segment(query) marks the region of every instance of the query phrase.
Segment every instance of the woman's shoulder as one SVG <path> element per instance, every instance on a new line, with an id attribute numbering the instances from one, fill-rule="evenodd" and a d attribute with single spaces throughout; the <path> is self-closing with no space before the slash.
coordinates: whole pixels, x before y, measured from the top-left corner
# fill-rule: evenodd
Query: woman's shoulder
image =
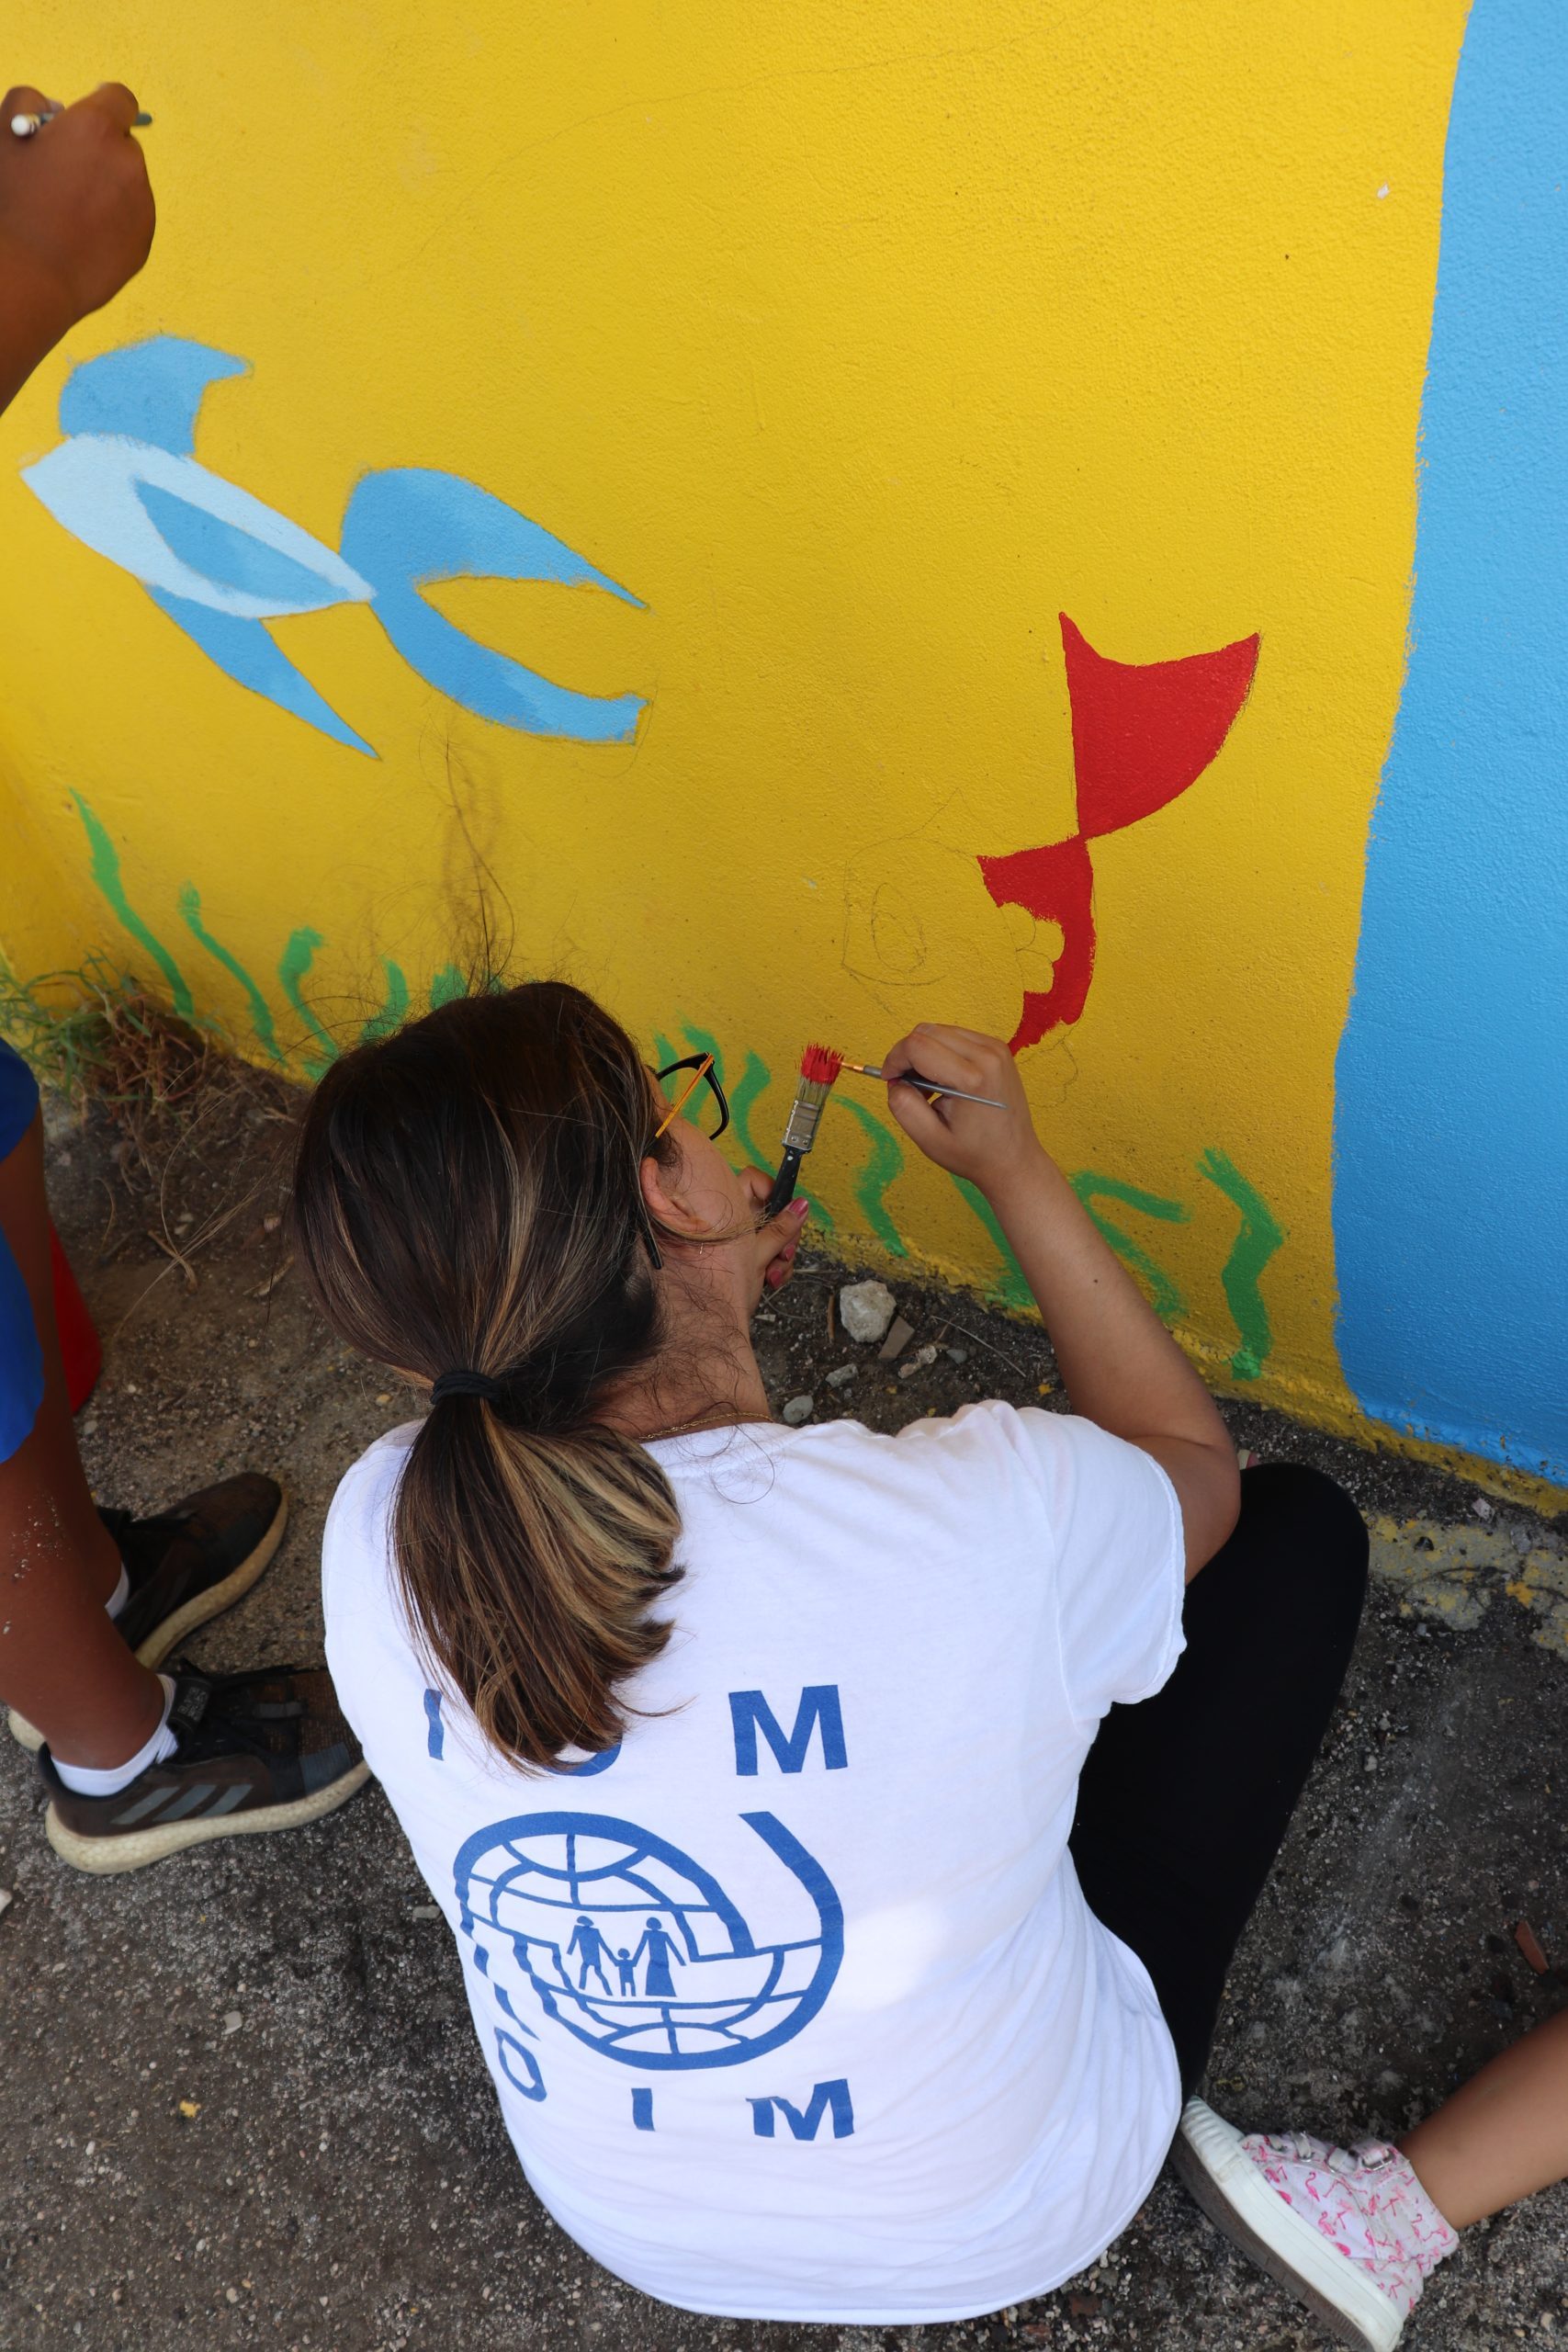
<path id="1" fill-rule="evenodd" d="M 967 1403 L 951 1416 L 924 1416 L 887 1433 L 848 1418 L 795 1430 L 783 1457 L 796 1474 L 886 1480 L 916 1508 L 943 1493 L 961 1498 L 971 1510 L 987 1495 L 1003 1509 L 1058 1498 L 1063 1486 L 1102 1466 L 1090 1458 L 1105 1434 L 1073 1416 L 991 1398 Z"/>
<path id="2" fill-rule="evenodd" d="M 795 1460 L 807 1470 L 813 1461 L 846 1475 L 881 1478 L 918 1510 L 934 1506 L 945 1496 L 970 1510 L 992 1509 L 1007 1518 L 1064 1525 L 1091 1499 L 1145 1487 L 1159 1475 L 1139 1450 L 1078 1415 L 992 1398 L 966 1404 L 952 1416 L 926 1416 L 886 1435 L 848 1420 L 803 1429 L 799 1437 L 816 1442 L 796 1451 Z"/>
<path id="3" fill-rule="evenodd" d="M 330 1506 L 322 1540 L 323 1574 L 329 1580 L 339 1571 L 371 1558 L 385 1559 L 387 1528 L 398 1481 L 421 1423 L 414 1421 L 392 1429 L 376 1440 L 341 1476 Z"/>
<path id="4" fill-rule="evenodd" d="M 993 1397 L 964 1405 L 953 1416 L 930 1416 L 906 1424 L 892 1440 L 906 1462 L 925 1461 L 936 1471 L 967 1471 L 980 1466 L 1016 1470 L 1033 1479 L 1043 1466 L 1077 1453 L 1085 1424 L 1073 1415 Z"/>

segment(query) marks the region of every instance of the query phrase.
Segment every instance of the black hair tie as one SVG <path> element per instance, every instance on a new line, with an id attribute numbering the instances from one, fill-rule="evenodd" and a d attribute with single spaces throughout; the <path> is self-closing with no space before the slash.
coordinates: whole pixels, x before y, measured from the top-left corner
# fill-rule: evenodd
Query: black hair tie
<path id="1" fill-rule="evenodd" d="M 439 1404 L 448 1397 L 457 1396 L 473 1396 L 493 1404 L 502 1397 L 503 1391 L 501 1382 L 476 1370 L 459 1368 L 446 1372 L 434 1381 L 430 1393 L 433 1405 Z"/>

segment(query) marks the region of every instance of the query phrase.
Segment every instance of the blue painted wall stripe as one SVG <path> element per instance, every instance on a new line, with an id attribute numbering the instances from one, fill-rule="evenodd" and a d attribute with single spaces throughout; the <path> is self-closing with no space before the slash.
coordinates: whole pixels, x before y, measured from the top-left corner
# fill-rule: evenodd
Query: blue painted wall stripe
<path id="1" fill-rule="evenodd" d="M 1337 1068 L 1335 1212 L 1342 1364 L 1365 1411 L 1401 1429 L 1568 1480 L 1568 11 L 1555 0 L 1476 0 L 1459 67 L 1448 139 L 1438 282 L 1421 431 L 1420 503 L 1407 680 L 1372 824 L 1355 990 Z"/>

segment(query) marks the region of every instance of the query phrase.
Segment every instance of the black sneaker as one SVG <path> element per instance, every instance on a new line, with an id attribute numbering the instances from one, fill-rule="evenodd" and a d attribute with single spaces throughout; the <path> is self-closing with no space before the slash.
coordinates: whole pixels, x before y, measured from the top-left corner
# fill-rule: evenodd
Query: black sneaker
<path id="1" fill-rule="evenodd" d="M 103 1875 L 140 1868 L 194 1845 L 222 1838 L 305 1826 L 335 1810 L 360 1788 L 369 1774 L 357 1741 L 338 1708 L 329 1673 L 283 1668 L 220 1677 L 203 1675 L 183 1663 L 175 1669 L 175 1696 L 168 1721 L 177 1739 L 176 1752 L 110 1797 L 85 1797 L 65 1787 L 45 1747 L 38 1763 L 51 1800 L 46 1815 L 46 1834 L 58 1855 L 81 1870 Z"/>
<path id="2" fill-rule="evenodd" d="M 98 1514 L 119 1547 L 131 1591 L 116 1626 L 143 1665 L 155 1668 L 195 1629 L 238 1601 L 258 1579 L 278 1547 L 288 1521 L 288 1502 L 278 1483 L 257 1473 L 241 1474 L 181 1499 L 165 1512 L 140 1521 L 125 1510 L 103 1508 Z M 42 1747 L 41 1733 L 13 1709 L 7 1717 L 12 1735 L 31 1752 Z"/>

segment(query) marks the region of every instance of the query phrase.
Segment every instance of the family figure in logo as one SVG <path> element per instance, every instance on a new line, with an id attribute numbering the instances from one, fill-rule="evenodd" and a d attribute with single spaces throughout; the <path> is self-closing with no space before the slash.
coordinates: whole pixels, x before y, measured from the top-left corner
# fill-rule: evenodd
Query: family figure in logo
<path id="1" fill-rule="evenodd" d="M 650 1919 L 635 1953 L 626 1947 L 612 1949 L 590 1917 L 580 1914 L 567 1952 L 581 1959 L 577 1988 L 585 1989 L 590 1973 L 593 1973 L 606 1996 L 612 1991 L 604 1973 L 604 1963 L 613 1964 L 617 1976 L 616 1992 L 623 1996 L 637 1996 L 637 1964 L 646 1957 L 647 1968 L 641 1993 L 648 1998 L 674 1997 L 675 1986 L 671 1972 L 671 1961 L 683 1964 L 683 1957 L 660 1918 Z"/>
<path id="2" fill-rule="evenodd" d="M 792 1274 L 806 1205 L 764 1216 L 771 1179 L 721 1151 L 728 1112 L 711 1057 L 656 1070 L 611 1012 L 570 985 L 544 981 L 453 1001 L 333 1062 L 303 1112 L 293 1200 L 298 1255 L 335 1337 L 405 1383 L 418 1409 L 345 1473 L 323 1539 L 329 1673 L 159 1671 L 186 1634 L 247 1590 L 278 1545 L 286 1503 L 269 1477 L 231 1476 L 146 1520 L 94 1501 L 77 1456 L 57 1340 L 37 1089 L 15 1054 L 0 1056 L 0 1532 L 32 1571 L 10 1589 L 0 1692 L 48 1787 L 48 1838 L 80 1870 L 121 1872 L 214 1838 L 314 1822 L 377 1775 L 465 1952 L 483 1898 L 502 1919 L 513 1876 L 550 1930 L 554 1995 L 467 1971 L 495 2090 L 533 2191 L 585 2248 L 634 2286 L 698 2313 L 879 2326 L 948 2322 L 1042 2296 L 1101 2255 L 1171 2162 L 1211 2218 L 1351 2346 L 1392 2347 L 1433 2272 L 1477 2221 L 1568 2173 L 1568 2012 L 1501 2056 L 1398 2144 L 1235 2129 L 1202 2097 L 1230 1959 L 1271 1869 L 1340 1692 L 1366 1593 L 1367 1533 L 1349 1497 L 1316 1472 L 1280 1462 L 1242 1471 L 1214 1402 L 1090 1221 L 1034 1128 L 1008 1046 L 962 1026 L 923 1025 L 886 1047 L 887 1108 L 911 1147 L 984 1196 L 1051 1334 L 1068 1410 L 991 1400 L 882 1436 L 850 1418 L 786 1428 L 773 1419 L 750 1338 L 753 1313 Z M 62 109 L 36 87 L 12 88 L 0 120 L 0 400 L 147 259 L 154 219 L 130 92 L 110 85 Z M 695 1951 L 648 1855 L 679 1853 L 728 1943 Z M 599 1996 L 676 2004 L 690 2026 L 593 2037 L 573 2020 Z M 732 1702 L 759 1696 L 790 1736 L 740 1752 Z M 621 1855 L 615 1909 L 553 1852 Z M 748 2039 L 705 1998 L 750 1967 Z M 455 1884 L 457 1857 L 483 1850 L 489 1879 Z M 460 1738 L 430 1736 L 429 1690 Z M 913 1069 L 979 1102 L 904 1083 Z M 836 1737 L 809 1711 L 831 1689 Z"/>

